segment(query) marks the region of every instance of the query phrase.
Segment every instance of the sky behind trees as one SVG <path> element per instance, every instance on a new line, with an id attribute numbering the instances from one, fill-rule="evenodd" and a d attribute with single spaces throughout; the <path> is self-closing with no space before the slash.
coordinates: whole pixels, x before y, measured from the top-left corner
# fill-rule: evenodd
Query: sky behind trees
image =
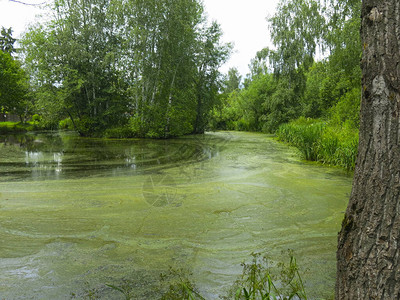
<path id="1" fill-rule="evenodd" d="M 248 65 L 256 53 L 258 51 L 269 44 L 269 32 L 266 17 L 273 14 L 276 5 L 276 1 L 268 0 L 249 0 L 245 1 L 239 0 L 204 0 L 205 7 L 210 20 L 217 20 L 221 25 L 224 33 L 223 42 L 233 42 L 235 46 L 231 59 L 222 67 L 221 71 L 226 73 L 230 67 L 237 67 L 240 73 L 244 76 L 248 71 Z M 8 27 L 12 27 L 14 31 L 14 36 L 18 38 L 30 23 L 35 21 L 35 15 L 42 13 L 38 7 L 19 4 L 8 0 L 0 0 L 0 26 Z M 24 0 L 24 2 L 31 4 L 43 3 L 46 0 Z"/>

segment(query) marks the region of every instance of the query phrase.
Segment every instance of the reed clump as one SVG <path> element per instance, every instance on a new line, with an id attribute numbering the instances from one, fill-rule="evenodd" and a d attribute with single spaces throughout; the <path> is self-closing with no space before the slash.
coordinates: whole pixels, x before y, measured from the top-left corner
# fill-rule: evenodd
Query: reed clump
<path id="1" fill-rule="evenodd" d="M 345 124 L 341 126 L 331 124 L 322 120 L 303 118 L 303 117 L 289 123 L 281 125 L 277 131 L 276 135 L 280 141 L 286 142 L 298 148 L 302 154 L 304 159 L 312 161 L 316 161 L 330 165 L 339 166 L 349 171 L 354 170 L 358 149 L 358 129 L 353 128 Z"/>

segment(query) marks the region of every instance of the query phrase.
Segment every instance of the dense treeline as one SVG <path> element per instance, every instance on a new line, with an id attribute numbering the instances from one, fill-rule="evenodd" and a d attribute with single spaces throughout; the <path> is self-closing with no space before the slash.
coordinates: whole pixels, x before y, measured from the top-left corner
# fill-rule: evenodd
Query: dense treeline
<path id="1" fill-rule="evenodd" d="M 260 50 L 250 63 L 250 73 L 243 79 L 236 69 L 230 69 L 221 86 L 221 77 L 218 69 L 228 58 L 231 46 L 221 43 L 221 29 L 217 23 L 208 23 L 205 17 L 201 0 L 167 0 L 155 1 L 55 0 L 52 10 L 52 18 L 44 24 L 38 24 L 29 30 L 21 42 L 24 71 L 15 56 L 14 41 L 10 31 L 2 30 L 0 60 L 3 69 L 13 70 L 2 75 L 10 93 L 0 93 L 0 105 L 3 112 L 12 112 L 22 117 L 34 114 L 35 127 L 75 129 L 83 136 L 130 137 L 167 137 L 203 132 L 207 129 L 244 130 L 276 133 L 280 139 L 298 145 L 311 145 L 302 153 L 316 153 L 305 157 L 332 164 L 343 149 L 336 145 L 356 145 L 359 116 L 360 83 L 361 73 L 359 65 L 361 50 L 359 34 L 361 0 L 280 0 L 275 14 L 268 19 L 274 47 Z M 350 169 L 354 166 L 354 156 L 340 164 Z M 328 134 L 337 137 L 337 141 L 325 146 Z M 349 154 L 358 152 L 346 146 Z M 5 74 L 13 74 L 13 78 L 6 79 Z M 313 128 L 322 128 L 321 134 Z M 310 140 L 310 132 L 316 132 Z M 28 87 L 27 74 L 31 80 Z"/>
<path id="2" fill-rule="evenodd" d="M 214 108 L 210 126 L 215 129 L 261 131 L 271 133 L 278 131 L 279 138 L 299 147 L 308 159 L 318 160 L 328 163 L 341 165 L 348 169 L 353 169 L 357 147 L 359 116 L 359 109 L 361 94 L 361 72 L 359 64 L 361 53 L 361 45 L 359 36 L 361 0 L 334 0 L 330 1 L 306 0 L 282 0 L 278 5 L 276 14 L 268 19 L 275 49 L 262 49 L 250 63 L 250 72 L 240 86 L 240 75 L 235 68 L 228 72 L 223 93 L 220 97 L 219 105 Z M 352 156 L 344 162 L 338 162 L 341 151 Z M 327 135 L 336 137 L 336 141 L 330 141 L 332 145 L 325 145 Z M 337 145 L 347 145 L 345 150 Z M 315 155 L 306 155 L 314 151 Z M 288 125 L 281 125 L 289 122 L 293 122 Z M 331 154 L 327 155 L 327 147 Z M 311 139 L 310 134 L 315 134 Z"/>
<path id="3" fill-rule="evenodd" d="M 209 113 L 216 100 L 218 89 L 219 67 L 229 56 L 230 46 L 220 43 L 221 31 L 217 23 L 208 23 L 204 15 L 202 3 L 196 0 L 168 0 L 152 1 L 134 0 L 126 1 L 92 0 L 88 1 L 68 0 L 55 0 L 52 20 L 43 25 L 37 25 L 28 32 L 22 42 L 26 66 L 31 78 L 31 83 L 37 111 L 45 127 L 57 127 L 60 119 L 69 118 L 60 125 L 74 128 L 82 135 L 101 135 L 121 137 L 165 137 L 204 132 Z"/>

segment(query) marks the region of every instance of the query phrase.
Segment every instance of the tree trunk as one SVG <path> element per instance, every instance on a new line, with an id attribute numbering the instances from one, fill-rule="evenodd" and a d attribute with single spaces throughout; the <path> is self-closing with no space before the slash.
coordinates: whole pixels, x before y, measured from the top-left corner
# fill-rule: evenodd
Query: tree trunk
<path id="1" fill-rule="evenodd" d="M 336 299 L 400 299 L 400 146 L 400 46 L 400 0 L 364 0 L 362 8 L 362 26 L 361 31 L 363 50 L 362 66 L 363 76 L 362 85 L 363 91 L 362 98 L 359 151 L 351 196 L 338 240 L 337 265 Z"/>

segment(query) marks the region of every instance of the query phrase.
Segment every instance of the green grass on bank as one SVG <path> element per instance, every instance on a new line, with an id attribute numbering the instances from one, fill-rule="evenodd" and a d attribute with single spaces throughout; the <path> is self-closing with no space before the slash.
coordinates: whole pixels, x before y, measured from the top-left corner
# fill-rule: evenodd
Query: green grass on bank
<path id="1" fill-rule="evenodd" d="M 349 171 L 354 170 L 358 149 L 358 130 L 356 129 L 344 126 L 335 126 L 320 120 L 302 118 L 280 126 L 276 133 L 278 139 L 296 147 L 300 150 L 306 160 L 316 161 L 330 165 L 339 166 Z"/>
<path id="2" fill-rule="evenodd" d="M 336 126 L 324 121 L 302 117 L 289 123 L 281 125 L 276 132 L 276 135 L 280 141 L 286 142 L 298 148 L 306 160 L 315 161 L 334 166 L 339 166 L 349 171 L 354 170 L 358 149 L 358 130 L 347 126 Z M 25 123 L 17 122 L 0 122 L 0 134 L 24 133 L 25 132 L 43 129 L 37 120 Z M 120 138 L 132 137 L 124 132 L 117 132 L 110 130 L 106 132 L 105 137 L 109 138 L 113 137 Z M 60 123 L 59 129 L 71 129 L 72 125 L 68 124 Z"/>
<path id="3" fill-rule="evenodd" d="M 37 124 L 34 122 L 28 122 L 24 123 L 20 122 L 0 122 L 0 134 L 2 134 L 23 133 L 29 131 L 37 130 Z"/>

